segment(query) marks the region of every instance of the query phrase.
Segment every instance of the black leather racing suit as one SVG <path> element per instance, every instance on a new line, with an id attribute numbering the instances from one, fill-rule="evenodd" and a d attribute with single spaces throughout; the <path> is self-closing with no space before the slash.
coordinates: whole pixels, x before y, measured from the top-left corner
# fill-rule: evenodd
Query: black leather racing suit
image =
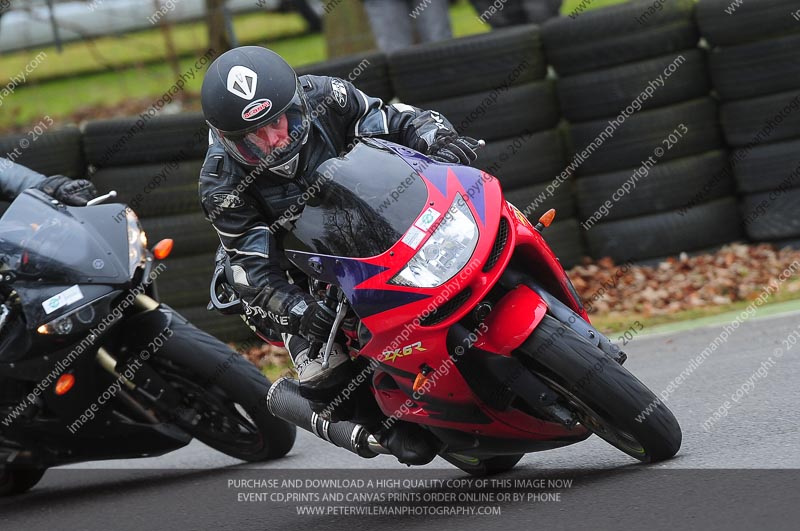
<path id="1" fill-rule="evenodd" d="M 309 104 L 311 127 L 308 140 L 301 152 L 299 166 L 293 179 L 282 178 L 266 171 L 247 177 L 252 169 L 240 165 L 225 151 L 213 132 L 210 136 L 210 145 L 200 174 L 199 193 L 205 215 L 219 235 L 221 247 L 229 257 L 234 280 L 233 286 L 243 301 L 248 322 L 264 335 L 275 338 L 274 332 L 297 334 L 302 310 L 314 301 L 306 290 L 288 281 L 287 274 L 295 280 L 303 275 L 286 260 L 280 243 L 283 231 L 277 220 L 293 219 L 291 207 L 295 205 L 295 213 L 303 205 L 301 195 L 310 185 L 315 170 L 322 162 L 346 152 L 358 138 L 375 136 L 425 152 L 439 135 L 456 133 L 451 124 L 435 111 L 426 111 L 403 104 L 384 104 L 381 99 L 369 97 L 350 83 L 337 78 L 307 75 L 299 78 Z"/>
<path id="2" fill-rule="evenodd" d="M 10 202 L 26 189 L 35 187 L 45 180 L 45 176 L 26 167 L 15 163 L 10 160 L 4 158 L 0 158 L 0 201 L 5 202 Z M 0 216 L 4 213 L 8 205 L 4 203 L 0 203 Z"/>
<path id="3" fill-rule="evenodd" d="M 45 176 L 26 167 L 15 163 L 10 160 L 4 158 L 0 158 L 0 199 L 8 201 L 12 200 L 21 193 L 25 189 L 34 187 L 41 183 L 45 178 Z"/>

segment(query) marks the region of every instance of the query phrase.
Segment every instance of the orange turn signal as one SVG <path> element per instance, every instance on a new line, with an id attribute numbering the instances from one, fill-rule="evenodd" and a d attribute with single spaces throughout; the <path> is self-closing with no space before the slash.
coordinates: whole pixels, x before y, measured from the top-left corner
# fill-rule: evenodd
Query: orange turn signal
<path id="1" fill-rule="evenodd" d="M 427 379 L 427 377 L 421 373 L 419 373 L 416 377 L 412 387 L 413 387 L 413 391 L 416 392 L 426 383 Z"/>
<path id="2" fill-rule="evenodd" d="M 75 378 L 73 374 L 66 373 L 61 375 L 61 376 L 57 381 L 55 388 L 55 395 L 61 396 L 65 394 L 72 389 L 75 383 Z"/>
<path id="3" fill-rule="evenodd" d="M 550 209 L 542 215 L 539 219 L 539 223 L 541 223 L 545 228 L 550 226 L 556 215 L 556 209 Z"/>
<path id="4" fill-rule="evenodd" d="M 153 249 L 153 253 L 155 258 L 159 260 L 162 260 L 168 257 L 172 250 L 174 243 L 173 239 L 163 239 L 156 244 Z"/>

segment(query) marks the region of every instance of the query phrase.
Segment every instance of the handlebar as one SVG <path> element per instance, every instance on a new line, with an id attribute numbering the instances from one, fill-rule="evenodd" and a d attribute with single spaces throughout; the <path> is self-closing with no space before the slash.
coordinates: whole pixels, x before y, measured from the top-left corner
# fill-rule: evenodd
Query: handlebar
<path id="1" fill-rule="evenodd" d="M 116 191 L 113 190 L 105 194 L 97 197 L 87 202 L 85 206 L 91 206 L 102 203 L 108 199 L 114 198 L 118 195 Z"/>

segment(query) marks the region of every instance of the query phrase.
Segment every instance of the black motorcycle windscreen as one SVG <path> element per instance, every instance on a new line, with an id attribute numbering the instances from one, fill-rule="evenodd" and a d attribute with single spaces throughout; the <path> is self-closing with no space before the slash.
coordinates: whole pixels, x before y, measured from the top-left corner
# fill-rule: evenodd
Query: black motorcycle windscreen
<path id="1" fill-rule="evenodd" d="M 315 182 L 306 193 L 310 196 L 300 216 L 284 239 L 284 249 L 327 255 L 356 258 L 367 258 L 381 254 L 397 243 L 424 209 L 428 194 L 427 187 L 417 172 L 397 154 L 375 143 L 364 142 L 357 145 L 345 156 L 325 161 L 315 172 Z"/>
<path id="2" fill-rule="evenodd" d="M 37 191 L 26 190 L 16 198 L 0 220 L 0 271 L 12 272 L 21 280 L 36 280 L 48 284 L 117 283 L 129 280 L 128 270 L 112 250 L 117 247 L 106 242 L 96 233 L 93 224 L 81 218 L 77 212 L 84 209 L 96 209 L 104 207 L 67 207 L 52 204 L 49 196 Z M 110 217 L 104 230 L 117 232 Z M 118 224 L 120 233 L 126 232 L 124 223 Z"/>

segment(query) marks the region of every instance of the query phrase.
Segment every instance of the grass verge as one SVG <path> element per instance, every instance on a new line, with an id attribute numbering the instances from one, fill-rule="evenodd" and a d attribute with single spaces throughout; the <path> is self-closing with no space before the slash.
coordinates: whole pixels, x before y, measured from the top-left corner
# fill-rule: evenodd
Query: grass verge
<path id="1" fill-rule="evenodd" d="M 293 370 L 288 364 L 284 365 L 279 365 L 271 364 L 261 368 L 261 372 L 272 382 L 274 382 L 278 379 L 283 376 L 291 375 L 293 377 L 297 377 Z"/>
<path id="2" fill-rule="evenodd" d="M 730 312 L 738 312 L 744 310 L 752 301 L 738 301 L 733 303 L 714 306 L 701 307 L 672 314 L 660 315 L 646 317 L 634 312 L 609 312 L 590 316 L 593 325 L 603 333 L 609 335 L 629 329 L 635 321 L 639 321 L 643 326 L 645 330 L 652 327 L 688 321 L 693 321 Z M 800 300 L 800 283 L 796 282 L 785 287 L 771 296 L 761 308 L 765 308 L 772 304 L 796 300 Z"/>

